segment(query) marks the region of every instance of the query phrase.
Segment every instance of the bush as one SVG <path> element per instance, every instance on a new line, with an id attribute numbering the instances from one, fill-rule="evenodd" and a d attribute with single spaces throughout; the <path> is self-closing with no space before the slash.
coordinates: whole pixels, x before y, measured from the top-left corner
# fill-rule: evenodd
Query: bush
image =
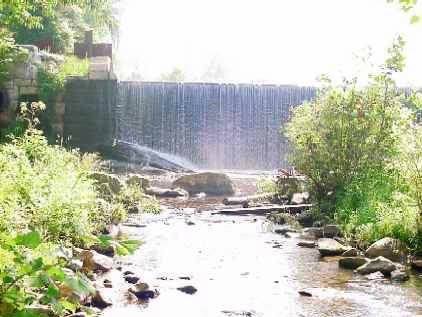
<path id="1" fill-rule="evenodd" d="M 15 63 L 26 58 L 27 56 L 26 52 L 22 49 L 15 45 L 15 41 L 11 35 L 8 31 L 0 27 L 0 84 L 9 79 L 12 68 Z"/>
<path id="2" fill-rule="evenodd" d="M 291 162 L 299 172 L 304 174 L 309 179 L 309 190 L 319 210 L 325 215 L 333 217 L 344 226 L 345 231 L 349 238 L 356 239 L 365 244 L 386 236 L 393 236 L 405 242 L 415 251 L 422 250 L 421 208 L 422 176 L 422 137 L 421 128 L 415 122 L 416 113 L 406 106 L 410 103 L 398 94 L 391 75 L 403 68 L 403 59 L 401 52 L 402 43 L 400 39 L 389 51 L 390 55 L 380 75 L 374 76 L 370 85 L 360 89 L 351 84 L 343 88 L 326 87 L 315 99 L 296 108 L 293 112 L 293 117 L 286 130 L 292 149 L 290 158 Z"/>
<path id="3" fill-rule="evenodd" d="M 0 232 L 17 233 L 29 228 L 36 229 L 47 241 L 81 244 L 84 238 L 99 231 L 109 223 L 115 217 L 116 207 L 106 209 L 99 211 L 97 202 L 98 194 L 89 176 L 97 167 L 97 158 L 93 155 L 81 155 L 77 150 L 67 150 L 60 146 L 50 146 L 40 131 L 35 129 L 36 118 L 32 117 L 36 111 L 31 108 L 39 104 L 33 103 L 30 107 L 20 107 L 25 113 L 28 128 L 22 136 L 12 137 L 12 142 L 0 146 Z M 103 214 L 101 221 L 92 214 Z"/>
<path id="4" fill-rule="evenodd" d="M 49 243 L 43 243 L 40 236 L 37 232 L 34 231 L 15 236 L 0 234 L 0 315 L 5 317 L 24 316 L 45 317 L 45 315 L 37 313 L 35 309 L 31 308 L 33 304 L 41 303 L 51 308 L 55 315 L 60 316 L 70 313 L 74 313 L 80 304 L 73 299 L 67 297 L 59 290 L 64 287 L 71 290 L 76 294 L 87 295 L 94 292 L 92 285 L 86 277 L 79 273 L 72 275 L 62 268 L 67 264 L 67 260 L 56 257 L 57 247 Z"/>

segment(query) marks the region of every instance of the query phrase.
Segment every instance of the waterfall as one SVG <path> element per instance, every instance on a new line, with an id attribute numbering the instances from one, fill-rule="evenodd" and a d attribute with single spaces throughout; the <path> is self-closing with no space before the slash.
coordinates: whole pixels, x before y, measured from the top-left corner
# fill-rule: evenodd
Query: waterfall
<path id="1" fill-rule="evenodd" d="M 291 108 L 313 98 L 316 93 L 315 88 L 308 87 L 240 84 L 179 83 L 134 82 L 119 82 L 118 87 L 117 105 L 114 110 L 116 138 L 148 147 L 158 151 L 180 156 L 189 160 L 200 167 L 214 169 L 271 169 L 286 166 L 287 143 L 280 133 L 282 126 L 289 120 Z"/>

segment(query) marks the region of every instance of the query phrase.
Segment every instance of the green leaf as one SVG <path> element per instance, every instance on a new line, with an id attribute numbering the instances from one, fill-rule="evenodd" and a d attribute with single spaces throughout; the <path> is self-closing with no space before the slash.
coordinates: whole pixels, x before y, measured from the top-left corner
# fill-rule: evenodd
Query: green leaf
<path id="1" fill-rule="evenodd" d="M 421 17 L 417 15 L 413 15 L 410 19 L 410 23 L 414 24 L 419 22 L 421 19 Z"/>
<path id="2" fill-rule="evenodd" d="M 39 233 L 35 231 L 32 231 L 32 232 L 25 234 L 16 236 L 16 244 L 18 245 L 22 245 L 31 249 L 35 249 L 36 248 L 40 245 L 41 241 L 41 237 Z"/>
<path id="3" fill-rule="evenodd" d="M 60 293 L 59 289 L 52 284 L 51 283 L 48 287 L 47 291 L 47 295 L 53 298 L 58 298 L 60 294 Z"/>
<path id="4" fill-rule="evenodd" d="M 60 300 L 59 303 L 60 304 L 62 305 L 64 309 L 73 313 L 76 311 L 77 306 L 74 304 L 66 300 Z"/>
<path id="5" fill-rule="evenodd" d="M 65 274 L 61 268 L 57 267 L 52 267 L 47 270 L 47 275 L 54 280 L 60 281 L 60 282 L 64 281 L 65 277 Z"/>
<path id="6" fill-rule="evenodd" d="M 130 254 L 133 254 L 139 247 L 142 243 L 141 241 L 137 240 L 121 240 L 123 241 L 119 241 L 119 244 L 124 247 L 128 250 Z"/>
<path id="7" fill-rule="evenodd" d="M 35 272 L 41 270 L 43 266 L 43 261 L 42 257 L 40 257 L 35 260 L 31 262 L 32 267 L 32 271 Z"/>

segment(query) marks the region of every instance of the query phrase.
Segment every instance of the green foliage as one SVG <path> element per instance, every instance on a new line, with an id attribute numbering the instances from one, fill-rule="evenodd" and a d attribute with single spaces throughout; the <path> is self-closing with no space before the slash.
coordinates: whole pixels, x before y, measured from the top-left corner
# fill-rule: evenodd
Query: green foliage
<path id="1" fill-rule="evenodd" d="M 0 232 L 16 233 L 33 227 L 48 241 L 82 244 L 84 237 L 99 231 L 114 218 L 115 206 L 100 210 L 97 202 L 98 194 L 89 176 L 96 167 L 97 163 L 96 157 L 92 155 L 81 155 L 75 150 L 67 150 L 60 146 L 50 146 L 36 127 L 38 122 L 35 116 L 42 104 L 35 103 L 25 106 L 21 106 L 22 119 L 26 124 L 27 129 L 22 136 L 11 137 L 12 142 L 0 145 Z M 102 214 L 101 219 L 95 217 L 95 213 Z"/>
<path id="2" fill-rule="evenodd" d="M 291 162 L 299 172 L 307 176 L 311 195 L 316 201 L 317 208 L 326 215 L 332 216 L 343 225 L 348 237 L 367 243 L 386 236 L 396 237 L 407 243 L 413 250 L 422 250 L 421 204 L 422 168 L 421 162 L 422 136 L 420 127 L 415 122 L 415 109 L 419 108 L 420 102 L 414 97 L 409 101 L 398 95 L 392 75 L 404 68 L 404 58 L 402 54 L 403 40 L 399 37 L 388 52 L 389 56 L 380 73 L 371 77 L 372 81 L 368 87 L 358 88 L 351 84 L 343 88 L 327 87 L 314 100 L 296 108 L 293 112 L 293 118 L 287 127 L 286 132 L 292 146 Z"/>
<path id="3" fill-rule="evenodd" d="M 382 66 L 380 74 L 372 76 L 373 81 L 370 86 L 363 88 L 357 88 L 352 84 L 343 88 L 327 87 L 314 100 L 296 108 L 293 112 L 293 118 L 287 127 L 286 134 L 292 145 L 291 161 L 297 170 L 308 177 L 311 191 L 322 209 L 332 211 L 335 205 L 336 192 L 342 189 L 353 180 L 361 175 L 365 175 L 373 171 L 383 170 L 400 152 L 399 148 L 405 133 L 411 126 L 411 113 L 402 106 L 402 99 L 397 95 L 392 77 L 393 73 L 402 70 L 404 61 L 401 52 L 404 43 L 400 37 L 389 50 L 389 55 L 386 64 Z"/>
<path id="4" fill-rule="evenodd" d="M 7 30 L 0 27 L 0 84 L 8 79 L 9 79 L 10 73 L 14 64 L 19 61 L 27 57 L 26 52 L 22 49 L 15 45 L 15 41 L 12 36 Z"/>
<path id="5" fill-rule="evenodd" d="M 39 1 L 35 0 L 23 1 L 3 0 L 0 4 L 0 27 L 4 27 L 9 29 L 15 33 L 17 43 L 24 44 L 35 44 L 45 42 L 52 43 L 54 51 L 63 53 L 70 50 L 74 41 L 83 37 L 85 29 L 94 29 L 99 36 L 106 34 L 110 34 L 118 25 L 112 0 L 67 0 L 63 1 L 53 0 L 47 0 Z"/>
<path id="6" fill-rule="evenodd" d="M 42 242 L 41 235 L 35 231 L 30 231 L 23 234 L 12 236 L 2 233 L 0 237 L 0 315 L 5 317 L 18 316 L 45 316 L 30 308 L 32 304 L 43 304 L 49 306 L 56 315 L 60 316 L 75 312 L 79 304 L 61 293 L 59 289 L 64 286 L 76 293 L 82 295 L 87 295 L 93 292 L 93 288 L 90 282 L 86 277 L 79 273 L 71 277 L 64 268 L 68 260 L 56 258 L 55 254 L 57 247 L 49 243 Z"/>
<path id="7" fill-rule="evenodd" d="M 65 85 L 65 81 L 68 76 L 85 76 L 88 74 L 89 64 L 89 60 L 81 60 L 76 57 L 72 56 L 67 56 L 64 63 L 58 66 L 58 71 L 40 68 L 38 72 L 38 76 L 39 94 L 42 101 L 47 103 L 56 97 L 56 95 L 63 91 Z"/>
<path id="8" fill-rule="evenodd" d="M 140 210 L 147 213 L 152 213 L 157 214 L 161 212 L 161 208 L 158 200 L 152 197 L 148 196 L 144 194 L 141 188 L 137 183 L 132 185 L 125 185 L 120 193 L 116 197 L 117 202 L 123 204 L 127 209 L 132 210 Z"/>

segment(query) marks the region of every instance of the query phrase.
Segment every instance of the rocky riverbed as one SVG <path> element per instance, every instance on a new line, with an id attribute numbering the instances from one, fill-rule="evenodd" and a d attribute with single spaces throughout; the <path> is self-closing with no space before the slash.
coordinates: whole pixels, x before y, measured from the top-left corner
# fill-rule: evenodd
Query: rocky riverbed
<path id="1" fill-rule="evenodd" d="M 221 205 L 221 198 L 202 196 L 195 196 L 189 199 L 164 199 L 163 203 L 178 208 L 170 208 L 160 215 L 144 215 L 134 217 L 130 226 L 124 226 L 123 231 L 131 237 L 145 242 L 134 255 L 115 259 L 115 269 L 100 278 L 97 283 L 102 284 L 104 278 L 109 285 L 102 290 L 112 305 L 103 310 L 102 316 L 268 316 L 422 316 L 422 273 L 408 270 L 409 281 L 397 282 L 379 273 L 364 275 L 339 267 L 338 256 L 321 256 L 319 251 L 299 238 L 299 233 L 283 234 L 263 216 L 245 215 L 239 216 L 215 214 L 210 210 Z M 257 174 L 231 175 L 242 195 L 254 192 Z M 136 287 L 149 291 L 143 294 L 147 300 L 138 301 L 136 297 Z M 135 278 L 128 281 L 127 274 Z"/>

